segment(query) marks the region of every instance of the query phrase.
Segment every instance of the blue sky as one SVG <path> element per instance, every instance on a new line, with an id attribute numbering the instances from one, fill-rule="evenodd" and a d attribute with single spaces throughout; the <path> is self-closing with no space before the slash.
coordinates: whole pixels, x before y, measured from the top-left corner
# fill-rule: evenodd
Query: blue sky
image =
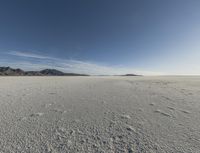
<path id="1" fill-rule="evenodd" d="M 0 66 L 6 66 L 19 67 L 26 70 L 36 70 L 46 68 L 56 68 L 66 72 L 72 72 L 94 74 L 111 74 L 136 73 L 149 75 L 156 74 L 192 74 L 196 75 L 200 74 L 200 8 L 200 0 L 169 0 L 165 1 L 157 0 L 69 0 L 2 0 L 0 7 Z"/>

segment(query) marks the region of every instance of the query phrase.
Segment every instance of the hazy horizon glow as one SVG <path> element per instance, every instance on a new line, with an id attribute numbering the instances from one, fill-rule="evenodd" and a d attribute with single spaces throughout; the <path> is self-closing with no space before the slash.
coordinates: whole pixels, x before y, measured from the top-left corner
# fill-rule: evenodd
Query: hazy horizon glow
<path id="1" fill-rule="evenodd" d="M 146 0 L 137 1 L 127 0 L 113 0 L 109 1 L 105 0 L 100 1 L 82 0 L 72 1 L 74 0 L 64 1 L 60 0 L 56 1 L 52 0 L 47 1 L 43 0 L 28 1 L 24 0 L 11 0 L 9 1 L 3 1 L 0 6 L 0 66 L 5 66 L 18 67 L 27 70 L 37 70 L 45 68 L 55 68 L 67 72 L 71 72 L 103 75 L 112 74 L 120 74 L 133 73 L 147 75 L 200 75 L 200 8 L 200 1 L 196 0 L 189 1 L 187 0 L 172 0 L 164 1 L 154 0 L 150 1 Z"/>
<path id="2" fill-rule="evenodd" d="M 56 69 L 60 70 L 64 72 L 76 73 L 80 73 L 94 75 L 121 75 L 131 73 L 135 74 L 150 75 L 161 75 L 161 73 L 157 72 L 143 71 L 125 67 L 118 66 L 114 67 L 106 65 L 98 64 L 84 61 L 86 62 L 75 60 L 70 60 L 55 58 L 47 56 L 25 52 L 13 51 L 9 52 L 4 54 L 6 54 L 18 57 L 20 60 L 15 61 L 1 60 L 0 65 L 5 66 L 9 66 L 15 68 L 21 68 L 28 71 L 31 70 L 40 70 L 49 68 L 52 69 Z"/>

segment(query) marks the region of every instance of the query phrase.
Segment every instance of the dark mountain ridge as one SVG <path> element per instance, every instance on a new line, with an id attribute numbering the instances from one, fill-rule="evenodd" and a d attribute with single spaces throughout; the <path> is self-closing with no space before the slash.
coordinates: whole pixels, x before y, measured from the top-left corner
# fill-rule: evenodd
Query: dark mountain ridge
<path id="1" fill-rule="evenodd" d="M 65 73 L 55 69 L 46 69 L 39 71 L 26 71 L 19 69 L 15 69 L 8 67 L 0 67 L 0 76 L 89 76 L 85 74 L 69 73 Z"/>

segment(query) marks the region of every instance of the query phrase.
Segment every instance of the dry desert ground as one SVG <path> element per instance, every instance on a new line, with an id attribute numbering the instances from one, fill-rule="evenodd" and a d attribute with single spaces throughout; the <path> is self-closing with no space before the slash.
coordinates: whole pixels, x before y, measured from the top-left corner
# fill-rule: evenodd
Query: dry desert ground
<path id="1" fill-rule="evenodd" d="M 83 153 L 156 153 L 200 153 L 200 77 L 117 77 L 89 77 L 0 77 L 0 153 L 74 153 L 78 152 Z"/>

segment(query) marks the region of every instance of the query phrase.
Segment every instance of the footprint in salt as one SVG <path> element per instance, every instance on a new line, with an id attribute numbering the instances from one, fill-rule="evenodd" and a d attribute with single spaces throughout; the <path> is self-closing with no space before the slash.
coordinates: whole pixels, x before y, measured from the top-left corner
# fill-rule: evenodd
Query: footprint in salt
<path id="1" fill-rule="evenodd" d="M 56 109 L 52 109 L 50 110 L 57 113 L 61 113 L 62 114 L 68 112 L 66 110 L 62 111 L 64 110 L 58 109 L 54 108 Z"/>
<path id="2" fill-rule="evenodd" d="M 164 96 L 161 97 L 169 101 L 173 101 L 171 98 Z"/>
<path id="3" fill-rule="evenodd" d="M 45 114 L 43 113 L 39 113 L 41 112 L 37 113 L 34 113 L 29 116 L 32 117 L 36 117 L 43 116 Z"/>
<path id="4" fill-rule="evenodd" d="M 190 114 L 190 112 L 186 110 L 179 110 L 182 112 L 186 114 Z"/>
<path id="5" fill-rule="evenodd" d="M 171 110 L 175 110 L 175 108 L 173 107 L 167 106 L 167 108 Z"/>
<path id="6" fill-rule="evenodd" d="M 135 128 L 129 125 L 128 124 L 126 128 L 128 131 L 135 132 L 136 132 Z"/>
<path id="7" fill-rule="evenodd" d="M 171 117 L 171 115 L 162 111 L 158 109 L 153 112 L 158 113 L 164 116 Z"/>

